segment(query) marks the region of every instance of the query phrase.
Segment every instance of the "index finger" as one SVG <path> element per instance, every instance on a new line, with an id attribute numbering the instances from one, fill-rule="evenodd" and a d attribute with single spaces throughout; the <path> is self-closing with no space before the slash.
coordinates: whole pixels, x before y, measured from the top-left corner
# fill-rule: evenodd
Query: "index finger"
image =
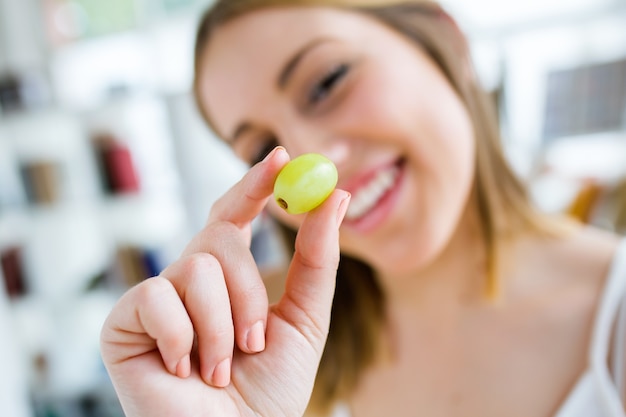
<path id="1" fill-rule="evenodd" d="M 262 211 L 273 191 L 274 182 L 280 170 L 289 160 L 289 156 L 283 147 L 277 146 L 267 155 L 263 161 L 255 165 L 231 188 L 219 199 L 214 203 L 209 216 L 208 223 L 223 221 L 230 222 L 240 227 L 245 227 Z"/>

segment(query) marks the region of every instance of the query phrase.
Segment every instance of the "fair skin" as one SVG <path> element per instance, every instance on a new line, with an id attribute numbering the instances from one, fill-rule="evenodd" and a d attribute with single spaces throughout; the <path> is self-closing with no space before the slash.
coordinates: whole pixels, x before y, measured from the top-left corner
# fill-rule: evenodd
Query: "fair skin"
<path id="1" fill-rule="evenodd" d="M 355 417 L 391 415 L 465 416 L 552 416 L 584 368 L 593 317 L 616 243 L 615 237 L 581 227 L 563 240 L 544 240 L 530 233 L 504 243 L 502 272 L 504 285 L 499 303 L 488 302 L 482 291 L 485 263 L 472 191 L 475 142 L 469 116 L 444 77 L 424 52 L 390 29 L 359 14 L 328 9 L 291 8 L 251 12 L 218 28 L 204 54 L 200 91 L 217 130 L 241 158 L 252 163 L 276 143 L 283 146 L 254 167 L 212 210 L 206 226 L 188 246 L 183 255 L 160 275 L 129 290 L 108 318 L 102 333 L 102 354 L 128 416 L 295 416 L 304 413 L 328 329 L 338 249 L 371 264 L 388 298 L 388 327 L 383 336 L 393 355 L 367 372 L 349 403 Z M 287 216 L 269 199 L 276 172 L 292 157 L 307 152 L 320 152 L 335 161 L 339 171 L 339 188 L 321 207 L 304 216 Z M 283 297 L 269 308 L 265 289 L 249 252 L 250 223 L 265 207 L 280 220 L 300 230 Z M 337 230 L 347 208 L 349 191 L 353 197 L 339 235 Z M 286 65 L 299 57 L 284 78 Z M 254 333 L 255 323 L 261 323 L 261 333 Z"/>

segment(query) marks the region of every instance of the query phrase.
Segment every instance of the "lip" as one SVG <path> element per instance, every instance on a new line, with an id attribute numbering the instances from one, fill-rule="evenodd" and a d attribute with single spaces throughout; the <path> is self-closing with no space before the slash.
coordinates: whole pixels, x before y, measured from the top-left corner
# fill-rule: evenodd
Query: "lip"
<path id="1" fill-rule="evenodd" d="M 357 219 L 344 219 L 342 225 L 360 233 L 366 233 L 371 231 L 380 225 L 386 219 L 393 209 L 400 194 L 400 190 L 405 178 L 405 161 L 402 157 L 389 163 L 383 164 L 361 175 L 351 179 L 348 183 L 342 184 L 342 188 L 354 194 L 359 188 L 366 185 L 382 170 L 388 169 L 394 165 L 398 168 L 398 173 L 393 184 L 376 203 L 375 205 L 362 216 Z"/>

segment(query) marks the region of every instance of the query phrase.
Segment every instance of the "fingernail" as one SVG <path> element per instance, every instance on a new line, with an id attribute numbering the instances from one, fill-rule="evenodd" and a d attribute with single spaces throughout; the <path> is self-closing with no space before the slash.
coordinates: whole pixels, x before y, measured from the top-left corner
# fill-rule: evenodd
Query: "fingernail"
<path id="1" fill-rule="evenodd" d="M 188 354 L 187 354 L 179 361 L 176 367 L 176 375 L 181 378 L 186 378 L 190 375 L 191 371 L 190 355 Z"/>
<path id="2" fill-rule="evenodd" d="M 338 207 L 337 216 L 337 224 L 340 225 L 344 218 L 348 208 L 351 197 L 351 195 L 349 192 L 343 191 L 346 194 L 340 203 Z"/>
<path id="3" fill-rule="evenodd" d="M 284 147 L 280 146 L 276 146 L 271 152 L 266 155 L 262 162 L 265 162 L 269 160 L 280 150 L 284 150 Z"/>
<path id="4" fill-rule="evenodd" d="M 230 383 L 231 362 L 230 357 L 222 361 L 215 367 L 212 380 L 214 385 L 218 387 L 225 387 Z"/>
<path id="5" fill-rule="evenodd" d="M 265 348 L 265 329 L 263 321 L 259 321 L 250 328 L 247 337 L 247 347 L 250 352 L 262 352 Z"/>

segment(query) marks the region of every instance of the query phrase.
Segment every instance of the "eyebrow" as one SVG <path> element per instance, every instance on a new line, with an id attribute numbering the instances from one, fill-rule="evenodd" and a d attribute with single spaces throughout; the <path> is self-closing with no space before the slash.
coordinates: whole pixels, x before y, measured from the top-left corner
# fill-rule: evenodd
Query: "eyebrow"
<path id="1" fill-rule="evenodd" d="M 277 85 L 278 89 L 283 90 L 289 82 L 295 70 L 304 57 L 313 49 L 323 43 L 330 41 L 330 38 L 317 38 L 309 42 L 296 51 L 291 58 L 287 61 L 279 75 L 277 81 Z M 228 141 L 232 144 L 242 135 L 252 127 L 250 123 L 244 122 L 239 124 L 230 137 Z"/>
<path id="2" fill-rule="evenodd" d="M 278 78 L 277 83 L 279 89 L 284 89 L 288 83 L 292 75 L 299 64 L 306 55 L 308 53 L 313 49 L 323 43 L 331 40 L 327 38 L 318 38 L 314 39 L 303 46 L 288 60 L 280 74 Z"/>

